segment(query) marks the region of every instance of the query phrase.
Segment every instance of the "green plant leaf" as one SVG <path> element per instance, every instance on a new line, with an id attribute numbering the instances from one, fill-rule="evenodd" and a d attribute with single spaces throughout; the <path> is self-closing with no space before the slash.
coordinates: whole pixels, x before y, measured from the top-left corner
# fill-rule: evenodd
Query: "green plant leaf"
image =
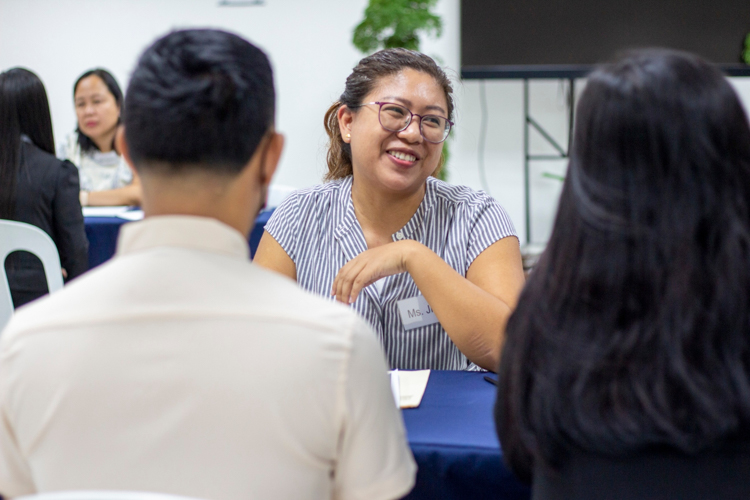
<path id="1" fill-rule="evenodd" d="M 355 47 L 363 53 L 369 53 L 381 48 L 390 48 L 401 47 L 413 50 L 419 50 L 420 44 L 420 33 L 437 38 L 442 35 L 442 23 L 441 18 L 430 11 L 436 4 L 438 0 L 370 0 L 364 14 L 364 18 L 354 31 L 352 40 Z"/>
<path id="2" fill-rule="evenodd" d="M 542 176 L 543 177 L 560 181 L 564 181 L 565 180 L 565 176 L 560 175 L 548 172 L 544 172 L 543 171 Z"/>

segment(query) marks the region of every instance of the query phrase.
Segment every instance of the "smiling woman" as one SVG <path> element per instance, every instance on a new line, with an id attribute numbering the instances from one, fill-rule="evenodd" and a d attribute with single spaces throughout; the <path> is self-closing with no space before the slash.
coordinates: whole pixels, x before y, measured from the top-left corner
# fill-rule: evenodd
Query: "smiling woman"
<path id="1" fill-rule="evenodd" d="M 507 321 L 524 281 L 518 241 L 512 223 L 501 206 L 488 195 L 460 186 L 452 186 L 433 177 L 441 166 L 442 143 L 452 128 L 453 105 L 451 82 L 430 57 L 405 49 L 386 49 L 363 59 L 347 79 L 344 94 L 330 108 L 324 120 L 329 139 L 327 183 L 294 193 L 277 209 L 268 224 L 254 261 L 293 278 L 305 289 L 350 304 L 370 322 L 380 338 L 392 369 L 496 369 Z"/>
<path id="2" fill-rule="evenodd" d="M 78 78 L 74 86 L 74 102 L 78 125 L 76 131 L 68 136 L 67 142 L 61 150 L 59 156 L 72 162 L 78 167 L 80 176 L 82 205 L 136 205 L 140 203 L 140 184 L 138 178 L 134 176 L 121 155 L 116 151 L 114 137 L 121 121 L 123 94 L 114 77 L 105 69 L 94 69 L 86 72 Z"/>

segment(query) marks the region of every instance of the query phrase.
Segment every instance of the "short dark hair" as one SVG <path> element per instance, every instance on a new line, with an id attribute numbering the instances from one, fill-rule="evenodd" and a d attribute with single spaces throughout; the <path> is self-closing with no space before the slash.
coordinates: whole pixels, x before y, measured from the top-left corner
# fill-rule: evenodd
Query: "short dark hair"
<path id="1" fill-rule="evenodd" d="M 345 105 L 353 110 L 363 104 L 364 99 L 377 85 L 381 78 L 396 74 L 408 68 L 425 73 L 433 77 L 444 93 L 447 103 L 448 120 L 452 119 L 454 107 L 452 95 L 453 90 L 450 80 L 443 69 L 439 67 L 431 57 L 416 51 L 402 48 L 382 49 L 360 60 L 346 80 L 344 91 L 336 102 L 330 106 L 324 117 L 324 124 L 329 140 L 327 159 L 328 172 L 325 176 L 325 180 L 341 179 L 352 174 L 353 170 L 350 144 L 344 142 L 339 128 L 337 114 L 340 107 Z M 433 175 L 437 174 L 441 169 L 445 159 L 441 154 L 440 163 Z"/>
<path id="2" fill-rule="evenodd" d="M 747 115 L 732 87 L 715 67 L 694 55 L 654 49 L 629 53 L 591 74 L 578 106 L 571 157 L 551 238 L 537 268 L 533 270 L 508 325 L 499 373 L 500 382 L 495 419 L 505 455 L 516 472 L 528 479 L 534 464 L 559 465 L 572 449 L 615 457 L 655 447 L 693 454 L 750 432 L 750 128 Z"/>
<path id="3" fill-rule="evenodd" d="M 120 124 L 122 120 L 122 114 L 124 113 L 123 104 L 123 95 L 121 89 L 113 75 L 108 71 L 102 68 L 94 68 L 83 73 L 76 81 L 73 88 L 73 95 L 75 99 L 75 93 L 80 82 L 84 79 L 91 76 L 96 76 L 100 78 L 114 98 L 117 105 L 120 110 L 120 115 L 117 123 Z M 77 124 L 76 130 L 78 137 L 78 143 L 82 151 L 86 152 L 100 149 L 95 142 L 81 131 Z"/>
<path id="4" fill-rule="evenodd" d="M 0 219 L 12 219 L 15 208 L 17 177 L 21 162 L 20 151 L 21 134 L 25 134 L 40 149 L 54 155 L 54 139 L 48 99 L 44 85 L 37 75 L 25 68 L 13 68 L 0 74 Z"/>
<path id="5" fill-rule="evenodd" d="M 157 164 L 168 166 L 170 172 L 175 173 L 185 168 L 207 169 L 217 173 L 236 174 L 248 163 L 265 134 L 274 125 L 275 97 L 272 68 L 264 52 L 239 36 L 219 30 L 192 29 L 173 32 L 154 42 L 141 56 L 131 78 L 126 95 L 125 131 L 131 158 L 138 168 L 155 168 Z"/>

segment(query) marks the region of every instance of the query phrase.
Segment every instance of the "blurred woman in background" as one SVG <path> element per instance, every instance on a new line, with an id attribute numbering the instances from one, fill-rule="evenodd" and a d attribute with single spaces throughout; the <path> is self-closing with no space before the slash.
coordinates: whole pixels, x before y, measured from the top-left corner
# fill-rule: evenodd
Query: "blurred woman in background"
<path id="1" fill-rule="evenodd" d="M 45 89 L 41 81 L 33 72 L 20 68 L 13 68 L 0 75 L 0 218 L 31 224 L 40 228 L 50 235 L 58 249 L 64 277 L 69 281 L 88 269 L 88 247 L 79 200 L 79 181 L 77 168 L 68 161 L 61 161 L 54 156 L 54 142 L 49 107 Z M 48 293 L 42 262 L 27 252 L 13 252 L 4 263 L 15 308 Z"/>
<path id="2" fill-rule="evenodd" d="M 121 119 L 123 96 L 121 89 L 112 75 L 104 69 L 93 69 L 80 76 L 74 86 L 74 101 L 78 125 L 76 131 L 69 135 L 65 144 L 58 153 L 60 157 L 70 160 L 79 168 L 81 184 L 80 200 L 82 205 L 139 205 L 141 197 L 140 182 L 127 165 L 123 158 L 115 149 L 114 138 Z"/>
<path id="3" fill-rule="evenodd" d="M 519 476 L 533 481 L 533 499 L 591 498 L 612 499 L 750 499 L 750 214 L 750 129 L 745 111 L 729 83 L 715 67 L 693 55 L 663 50 L 634 52 L 592 73 L 578 105 L 572 153 L 553 231 L 546 250 L 530 277 L 509 323 L 500 368 L 496 420 L 504 455 Z"/>

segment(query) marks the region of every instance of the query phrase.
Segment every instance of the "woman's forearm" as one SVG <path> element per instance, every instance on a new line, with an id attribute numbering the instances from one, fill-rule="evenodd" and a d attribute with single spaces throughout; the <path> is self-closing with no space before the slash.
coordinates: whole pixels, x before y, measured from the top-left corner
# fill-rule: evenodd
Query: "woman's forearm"
<path id="1" fill-rule="evenodd" d="M 101 191 L 93 191 L 88 193 L 87 206 L 113 206 L 124 205 L 133 206 L 140 205 L 141 201 L 141 190 L 140 185 L 133 184 L 120 188 Z"/>
<path id="2" fill-rule="evenodd" d="M 517 272 L 507 285 L 504 294 L 509 297 L 506 301 L 484 289 L 458 273 L 430 249 L 417 242 L 412 242 L 405 254 L 405 266 L 417 286 L 435 313 L 442 326 L 460 351 L 471 361 L 483 368 L 496 371 L 503 341 L 505 325 L 515 303 L 515 299 L 523 283 L 522 271 Z M 497 276 L 497 280 L 502 280 L 503 276 Z"/>

